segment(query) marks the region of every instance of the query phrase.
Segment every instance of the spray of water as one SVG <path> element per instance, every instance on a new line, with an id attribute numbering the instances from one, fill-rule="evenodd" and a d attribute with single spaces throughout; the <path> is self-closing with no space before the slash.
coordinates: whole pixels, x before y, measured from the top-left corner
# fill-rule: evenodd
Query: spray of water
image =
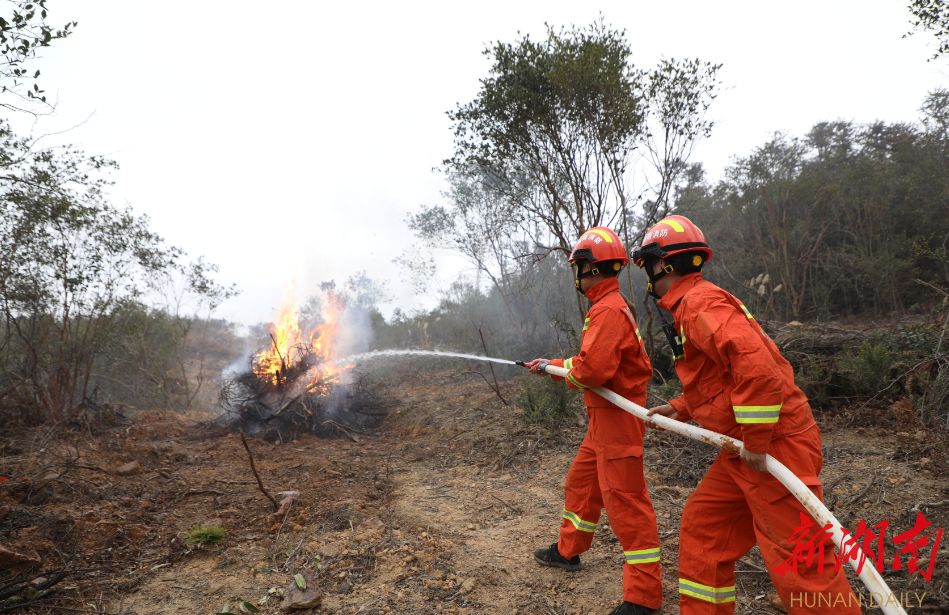
<path id="1" fill-rule="evenodd" d="M 390 356 L 404 356 L 411 355 L 434 356 L 448 357 L 491 362 L 510 365 L 516 365 L 515 361 L 469 354 L 434 351 L 408 350 L 382 350 L 352 355 L 332 361 L 333 364 L 349 364 L 371 359 Z"/>

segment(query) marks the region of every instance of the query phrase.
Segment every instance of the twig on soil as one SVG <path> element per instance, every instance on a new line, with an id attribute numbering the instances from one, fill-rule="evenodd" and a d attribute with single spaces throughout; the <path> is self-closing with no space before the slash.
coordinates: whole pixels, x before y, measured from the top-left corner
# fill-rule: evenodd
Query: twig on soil
<path id="1" fill-rule="evenodd" d="M 292 508 L 294 500 L 291 499 L 286 511 L 276 533 L 274 544 L 274 554 L 272 559 L 274 564 L 275 568 L 279 569 L 279 566 L 276 561 L 277 550 L 277 546 L 279 541 L 280 534 L 289 514 L 289 513 Z M 284 565 L 288 562 L 285 560 Z"/>
<path id="2" fill-rule="evenodd" d="M 921 502 L 916 504 L 909 512 L 921 512 L 925 508 L 938 508 L 949 505 L 949 500 L 945 500 L 940 502 L 930 503 L 925 503 Z"/>
<path id="3" fill-rule="evenodd" d="M 460 436 L 464 434 L 469 432 L 474 431 L 473 427 L 472 429 L 467 429 L 460 432 L 456 434 L 447 440 L 447 442 L 451 442 L 458 438 Z"/>
<path id="4" fill-rule="evenodd" d="M 251 450 L 242 429 L 240 432 L 243 444 L 249 455 L 250 466 L 255 477 L 258 485 L 263 494 L 271 501 L 274 507 L 274 512 L 279 511 L 279 505 L 276 500 L 265 488 L 258 472 L 256 468 Z"/>
<path id="5" fill-rule="evenodd" d="M 110 471 L 95 465 L 82 463 L 74 463 L 72 467 L 97 471 L 108 474 L 114 474 Z"/>
<path id="6" fill-rule="evenodd" d="M 183 496 L 194 495 L 206 494 L 225 495 L 225 492 L 220 491 L 212 489 L 190 489 L 187 491 L 182 493 Z"/>
<path id="7" fill-rule="evenodd" d="M 836 478 L 826 485 L 823 486 L 822 491 L 823 498 L 826 505 L 828 496 L 835 487 L 842 482 L 850 479 L 849 475 Z M 833 502 L 827 505 L 828 510 L 833 510 L 840 498 L 837 496 L 833 496 Z"/>
<path id="8" fill-rule="evenodd" d="M 369 603 L 365 604 L 360 607 L 358 611 L 356 611 L 357 614 L 361 612 L 366 608 L 374 604 L 391 596 L 395 595 L 395 593 L 389 593 Z"/>
<path id="9" fill-rule="evenodd" d="M 757 572 L 769 572 L 765 569 L 755 564 L 744 558 L 742 558 L 737 561 L 753 569 Z M 738 572 L 750 572 L 748 571 L 735 571 Z"/>
<path id="10" fill-rule="evenodd" d="M 335 427 L 349 439 L 354 443 L 358 443 L 358 439 L 354 436 L 350 434 L 344 426 L 332 420 L 328 420 L 319 424 L 323 425 L 321 426 L 331 425 Z"/>
<path id="11" fill-rule="evenodd" d="M 862 489 L 854 496 L 843 504 L 843 506 L 849 506 L 855 503 L 861 499 L 866 496 L 873 487 L 876 476 L 875 472 L 874 474 L 868 482 L 866 486 Z"/>
<path id="12" fill-rule="evenodd" d="M 684 508 L 684 505 L 677 502 L 671 499 L 661 495 L 657 493 L 651 493 L 650 496 L 653 497 L 658 497 L 680 508 Z"/>
<path id="13" fill-rule="evenodd" d="M 823 487 L 823 492 L 825 495 L 835 488 L 839 484 L 844 481 L 850 479 L 849 475 L 847 476 L 842 476 L 835 479 Z"/>
<path id="14" fill-rule="evenodd" d="M 500 498 L 492 494 L 490 494 L 493 498 L 497 500 L 503 504 L 510 510 L 515 514 L 521 514 L 520 510 L 513 507 Z"/>

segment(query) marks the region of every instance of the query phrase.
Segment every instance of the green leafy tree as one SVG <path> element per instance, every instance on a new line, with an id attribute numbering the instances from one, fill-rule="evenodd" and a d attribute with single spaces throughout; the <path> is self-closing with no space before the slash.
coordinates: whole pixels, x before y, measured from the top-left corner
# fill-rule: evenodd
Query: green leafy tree
<path id="1" fill-rule="evenodd" d="M 949 52 L 949 7 L 944 0 L 913 0 L 908 6 L 913 17 L 911 21 L 913 29 L 903 37 L 922 31 L 930 31 L 938 41 L 937 49 L 930 61 L 937 59 L 943 54 Z"/>
<path id="2" fill-rule="evenodd" d="M 38 82 L 40 71 L 28 69 L 27 65 L 42 48 L 50 46 L 53 41 L 66 38 L 72 33 L 78 22 L 69 22 L 60 28 L 47 23 L 48 12 L 46 6 L 48 0 L 5 0 L 0 7 L 0 83 L 0 96 L 0 106 L 12 111 L 26 111 L 34 113 L 36 104 L 49 109 L 50 105 Z M 23 108 L 24 103 L 33 103 L 32 109 Z"/>
<path id="3" fill-rule="evenodd" d="M 63 421 L 85 413 L 94 397 L 96 362 L 116 336 L 115 319 L 125 305 L 155 298 L 151 294 L 171 276 L 179 276 L 189 295 L 210 311 L 234 290 L 217 287 L 208 276 L 214 269 L 201 261 L 187 266 L 181 249 L 168 246 L 148 228 L 148 218 L 108 204 L 104 192 L 109 183 L 101 174 L 116 167 L 113 162 L 85 154 L 72 146 L 42 147 L 32 140 L 17 137 L 6 123 L 0 123 L 0 160 L 5 172 L 0 178 L 0 248 L 6 257 L 0 264 L 0 316 L 4 320 L 0 332 L 0 397 L 6 405 L 15 407 L 37 419 Z M 166 312 L 172 323 L 172 346 L 179 357 L 190 327 L 177 309 Z M 185 398 L 194 399 L 185 379 Z"/>
<path id="4" fill-rule="evenodd" d="M 455 153 L 444 165 L 455 172 L 468 173 L 473 166 L 494 179 L 494 188 L 509 199 L 539 248 L 568 253 L 577 236 L 592 226 L 619 221 L 623 206 L 630 201 L 627 172 L 637 149 L 657 137 L 662 144 L 651 147 L 665 186 L 680 172 L 689 143 L 709 133 L 711 123 L 701 118 L 715 92 L 718 66 L 696 60 L 681 62 L 666 59 L 652 73 L 636 68 L 630 61 L 631 51 L 623 31 L 612 30 L 602 20 L 585 29 L 548 29 L 547 40 L 537 43 L 526 36 L 512 44 L 497 41 L 483 52 L 495 61 L 475 100 L 449 113 L 455 131 Z M 651 118 L 662 128 L 658 134 L 650 127 Z"/>
<path id="5" fill-rule="evenodd" d="M 497 205 L 495 214 L 513 220 L 531 243 L 528 247 L 538 259 L 556 253 L 566 256 L 578 236 L 594 225 L 620 225 L 626 241 L 631 244 L 628 223 L 638 202 L 644 201 L 642 225 L 647 226 L 669 210 L 668 196 L 696 141 L 708 135 L 713 125 L 704 115 L 716 94 L 718 66 L 698 60 L 663 60 L 652 72 L 637 68 L 630 60 L 632 53 L 624 31 L 612 29 L 602 19 L 586 28 L 548 29 L 546 39 L 538 42 L 526 35 L 513 43 L 493 42 L 483 52 L 494 62 L 475 99 L 449 112 L 455 136 L 454 155 L 443 163 L 449 172 L 462 177 L 475 173 L 488 180 Z M 636 191 L 630 168 L 640 158 L 653 164 L 655 182 Z"/>

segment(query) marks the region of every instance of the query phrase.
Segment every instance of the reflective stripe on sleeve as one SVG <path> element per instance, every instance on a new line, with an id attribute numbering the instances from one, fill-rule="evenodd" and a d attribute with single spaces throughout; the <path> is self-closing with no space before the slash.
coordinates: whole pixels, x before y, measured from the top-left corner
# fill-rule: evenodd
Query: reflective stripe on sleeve
<path id="1" fill-rule="evenodd" d="M 566 378 L 567 380 L 575 386 L 579 388 L 589 388 L 585 385 L 579 382 L 572 374 L 568 374 Z"/>
<path id="2" fill-rule="evenodd" d="M 588 329 L 589 328 L 590 318 L 585 318 L 584 325 L 582 330 L 584 331 Z"/>
<path id="3" fill-rule="evenodd" d="M 774 423 L 778 422 L 780 415 L 781 405 L 776 405 L 772 406 L 734 406 L 734 410 L 736 422 L 740 424 L 751 424 Z"/>
<path id="4" fill-rule="evenodd" d="M 660 550 L 658 547 L 649 549 L 629 551 L 623 551 L 628 565 L 635 565 L 656 562 L 660 561 Z"/>
<path id="5" fill-rule="evenodd" d="M 569 520 L 575 527 L 579 531 L 591 532 L 591 533 L 595 531 L 597 524 L 596 522 L 588 522 L 583 520 L 575 513 L 564 509 L 562 515 L 563 518 Z"/>
<path id="6" fill-rule="evenodd" d="M 679 581 L 679 593 L 713 603 L 726 603 L 735 601 L 735 586 L 717 588 L 704 585 L 695 582 L 680 578 Z"/>
<path id="7" fill-rule="evenodd" d="M 568 370 L 572 369 L 573 367 L 573 357 L 566 359 L 564 363 L 564 368 Z"/>
<path id="8" fill-rule="evenodd" d="M 748 319 L 753 319 L 753 316 L 744 304 L 739 304 L 741 308 L 746 315 Z"/>

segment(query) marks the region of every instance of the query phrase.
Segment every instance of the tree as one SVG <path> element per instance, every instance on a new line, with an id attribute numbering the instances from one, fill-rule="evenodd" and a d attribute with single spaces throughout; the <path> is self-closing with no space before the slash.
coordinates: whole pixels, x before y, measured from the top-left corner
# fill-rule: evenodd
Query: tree
<path id="1" fill-rule="evenodd" d="M 746 157 L 738 158 L 714 188 L 701 183 L 688 186 L 678 194 L 683 211 L 690 203 L 701 203 L 689 213 L 712 241 L 716 255 L 705 271 L 706 276 L 746 299 L 750 308 L 761 317 L 788 320 L 850 314 L 900 314 L 927 301 L 914 277 L 935 284 L 946 269 L 938 253 L 949 239 L 949 208 L 949 176 L 946 172 L 946 105 L 940 92 L 934 92 L 924 102 L 923 132 L 915 125 L 878 122 L 862 125 L 847 121 L 819 122 L 801 139 L 781 133 Z"/>
<path id="2" fill-rule="evenodd" d="M 413 247 L 396 261 L 412 274 L 417 288 L 422 288 L 433 271 L 437 270 L 435 261 L 431 254 L 438 250 L 452 251 L 461 255 L 475 269 L 478 278 L 485 277 L 504 301 L 506 316 L 520 340 L 525 340 L 520 318 L 525 312 L 524 306 L 516 307 L 516 303 L 523 300 L 523 276 L 514 276 L 522 271 L 523 255 L 529 251 L 528 238 L 516 218 L 516 212 L 502 189 L 498 188 L 494 176 L 483 172 L 480 167 L 473 165 L 464 170 L 448 171 L 450 190 L 443 194 L 448 205 L 424 206 L 419 213 L 407 215 L 408 228 L 414 232 L 423 250 Z M 430 255 L 426 258 L 420 257 L 420 253 Z"/>
<path id="3" fill-rule="evenodd" d="M 52 41 L 65 38 L 72 34 L 77 22 L 69 22 L 59 28 L 49 25 L 46 21 L 48 14 L 46 6 L 47 0 L 6 0 L 4 5 L 7 11 L 0 15 L 0 78 L 4 85 L 0 86 L 0 94 L 7 94 L 7 100 L 0 100 L 0 105 L 12 111 L 21 111 L 34 112 L 21 106 L 25 102 L 38 103 L 45 107 L 51 106 L 37 81 L 40 75 L 39 69 L 31 75 L 26 66 L 30 60 L 34 59 L 41 48 L 50 46 Z M 33 81 L 33 88 L 28 87 L 29 81 Z"/>
<path id="4" fill-rule="evenodd" d="M 922 30 L 930 30 L 938 41 L 937 49 L 930 61 L 937 59 L 943 54 L 949 52 L 949 7 L 944 0 L 912 0 L 908 7 L 915 21 L 911 20 L 913 29 L 903 37 L 910 36 Z"/>
<path id="5" fill-rule="evenodd" d="M 669 189 L 683 170 L 692 143 L 709 133 L 713 124 L 703 117 L 716 91 L 718 66 L 697 60 L 665 60 L 651 73 L 637 68 L 630 62 L 631 52 L 624 31 L 613 30 L 601 20 L 586 28 L 556 29 L 548 26 L 547 39 L 538 43 L 526 36 L 512 44 L 495 42 L 483 51 L 494 62 L 475 100 L 448 113 L 455 133 L 455 154 L 443 162 L 448 171 L 465 175 L 474 169 L 491 180 L 492 189 L 507 201 L 517 222 L 539 251 L 538 259 L 554 252 L 567 255 L 577 237 L 592 226 L 623 224 L 624 229 L 632 207 L 642 198 L 632 190 L 630 167 L 637 152 L 654 165 L 657 178 L 653 185 L 654 205 L 644 218 L 648 225 L 667 204 Z"/>
<path id="6" fill-rule="evenodd" d="M 136 344 L 132 353 L 139 358 L 137 364 L 143 375 L 159 387 L 165 406 L 169 409 L 184 409 L 194 406 L 207 378 L 206 369 L 206 353 L 209 331 L 212 326 L 212 315 L 221 303 L 239 294 L 235 286 L 225 287 L 215 283 L 210 276 L 218 271 L 217 265 L 207 263 L 200 256 L 196 261 L 183 265 L 169 266 L 149 277 L 148 287 L 158 307 L 152 311 L 166 330 L 164 342 L 167 346 L 163 352 L 157 351 L 153 344 Z"/>
<path id="7" fill-rule="evenodd" d="M 104 191 L 109 183 L 100 173 L 117 167 L 112 161 L 87 155 L 72 146 L 40 147 L 36 142 L 15 136 L 7 124 L 0 121 L 0 238 L 0 249 L 5 257 L 0 264 L 0 402 L 46 420 L 63 421 L 84 413 L 94 395 L 94 369 L 96 359 L 109 339 L 116 309 L 146 299 L 158 280 L 174 274 L 181 275 L 190 292 L 211 309 L 230 292 L 213 285 L 207 274 L 214 269 L 200 261 L 188 267 L 182 264 L 184 254 L 180 249 L 168 246 L 148 228 L 148 218 L 108 204 Z M 180 342 L 188 332 L 179 326 Z"/>

